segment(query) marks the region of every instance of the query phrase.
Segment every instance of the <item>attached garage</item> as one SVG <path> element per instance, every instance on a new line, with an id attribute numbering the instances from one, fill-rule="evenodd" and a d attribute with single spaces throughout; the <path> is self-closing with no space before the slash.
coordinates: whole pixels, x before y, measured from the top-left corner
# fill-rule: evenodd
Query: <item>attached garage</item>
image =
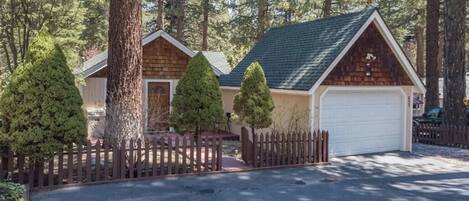
<path id="1" fill-rule="evenodd" d="M 321 99 L 320 118 L 320 127 L 328 129 L 331 134 L 329 141 L 331 155 L 348 155 L 387 151 L 403 149 L 405 133 L 404 124 L 405 114 L 404 109 L 405 95 L 400 89 L 378 90 L 367 90 L 351 89 L 346 87 L 341 89 L 327 91 Z"/>
<path id="2" fill-rule="evenodd" d="M 412 135 L 412 102 L 414 93 L 425 93 L 425 88 L 410 62 L 392 35 L 376 8 L 371 7 L 361 11 L 298 24 L 270 29 L 245 57 L 229 74 L 221 76 L 220 81 L 224 94 L 224 101 L 226 106 L 230 105 L 234 95 L 239 88 L 246 68 L 253 62 L 259 62 L 263 69 L 272 94 L 282 94 L 286 97 L 308 97 L 309 131 L 322 130 L 329 130 L 329 149 L 331 155 L 340 156 L 400 150 L 411 151 Z M 295 112 L 274 112 L 273 119 L 285 119 L 291 116 L 295 117 Z M 294 100 L 274 104 L 286 108 L 295 105 Z M 278 132 L 277 121 L 268 129 Z M 279 114 L 282 118 L 274 116 Z"/>

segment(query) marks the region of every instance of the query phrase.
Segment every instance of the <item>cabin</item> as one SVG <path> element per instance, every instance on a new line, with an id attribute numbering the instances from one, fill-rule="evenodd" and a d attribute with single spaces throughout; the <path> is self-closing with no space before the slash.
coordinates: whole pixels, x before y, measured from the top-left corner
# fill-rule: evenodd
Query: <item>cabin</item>
<path id="1" fill-rule="evenodd" d="M 170 104 L 176 89 L 177 84 L 185 72 L 189 61 L 197 52 L 192 50 L 161 29 L 143 38 L 143 73 L 144 111 L 144 130 L 147 132 L 160 132 L 169 131 L 169 126 L 168 119 L 171 108 Z M 107 51 L 104 51 L 85 62 L 75 73 L 76 76 L 83 78 L 83 83 L 79 86 L 80 92 L 84 102 L 84 108 L 87 113 L 88 119 L 88 127 L 89 137 L 94 138 L 98 138 L 102 136 L 104 131 L 105 108 L 106 92 L 106 83 L 108 70 L 107 65 Z M 229 73 L 231 69 L 223 53 L 217 52 L 201 51 L 210 63 L 214 73 L 218 76 Z"/>

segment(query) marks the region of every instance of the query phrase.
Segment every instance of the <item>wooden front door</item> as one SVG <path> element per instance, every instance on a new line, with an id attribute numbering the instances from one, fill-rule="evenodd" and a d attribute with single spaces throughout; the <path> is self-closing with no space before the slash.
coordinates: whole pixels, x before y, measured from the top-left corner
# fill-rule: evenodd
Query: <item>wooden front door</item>
<path id="1" fill-rule="evenodd" d="M 169 121 L 170 103 L 170 83 L 166 82 L 147 82 L 147 125 L 146 130 L 150 132 L 155 131 L 169 131 L 169 124 L 168 119 Z"/>

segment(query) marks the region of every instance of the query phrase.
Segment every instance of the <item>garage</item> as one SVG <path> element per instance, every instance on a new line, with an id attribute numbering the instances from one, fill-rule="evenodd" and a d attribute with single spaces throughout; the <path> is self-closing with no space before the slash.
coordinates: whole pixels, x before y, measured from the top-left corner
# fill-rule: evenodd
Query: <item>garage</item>
<path id="1" fill-rule="evenodd" d="M 398 150 L 401 150 L 404 145 L 404 105 L 403 94 L 399 89 L 393 90 L 350 90 L 345 87 L 341 90 L 328 90 L 321 98 L 320 127 L 329 129 L 330 135 L 330 154 L 337 156 L 350 155 Z"/>
<path id="2" fill-rule="evenodd" d="M 371 9 L 341 18 L 332 17 L 325 21 L 307 22 L 299 26 L 285 26 L 269 30 L 266 34 L 229 74 L 220 77 L 220 82 L 224 95 L 225 112 L 231 112 L 233 98 L 239 91 L 245 72 L 250 64 L 257 62 L 262 66 L 271 93 L 280 99 L 274 99 L 275 108 L 272 114 L 272 124 L 261 132 L 294 133 L 299 131 L 312 133 L 324 130 L 329 131 L 328 149 L 331 155 L 338 156 L 364 154 L 399 150 L 404 151 L 412 151 L 412 102 L 414 94 L 425 94 L 425 87 L 415 70 L 384 22 L 378 11 Z M 242 124 L 231 126 L 241 128 Z"/>

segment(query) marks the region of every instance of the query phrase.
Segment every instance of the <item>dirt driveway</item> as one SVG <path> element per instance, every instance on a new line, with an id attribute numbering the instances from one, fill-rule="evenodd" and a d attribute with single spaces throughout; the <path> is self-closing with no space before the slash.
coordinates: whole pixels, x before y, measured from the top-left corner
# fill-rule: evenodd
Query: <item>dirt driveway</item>
<path id="1" fill-rule="evenodd" d="M 55 201 L 62 200 L 79 201 L 83 200 L 142 201 L 154 200 L 189 201 L 236 201 L 302 201 L 325 200 L 397 200 L 401 201 L 456 200 L 469 200 L 469 163 L 461 159 L 441 160 L 446 157 L 442 154 L 432 154 L 424 151 L 413 154 L 402 152 L 397 152 L 335 158 L 330 166 L 292 168 L 235 173 L 185 177 L 154 180 L 74 187 L 65 188 L 53 191 L 33 194 L 32 201 Z"/>

